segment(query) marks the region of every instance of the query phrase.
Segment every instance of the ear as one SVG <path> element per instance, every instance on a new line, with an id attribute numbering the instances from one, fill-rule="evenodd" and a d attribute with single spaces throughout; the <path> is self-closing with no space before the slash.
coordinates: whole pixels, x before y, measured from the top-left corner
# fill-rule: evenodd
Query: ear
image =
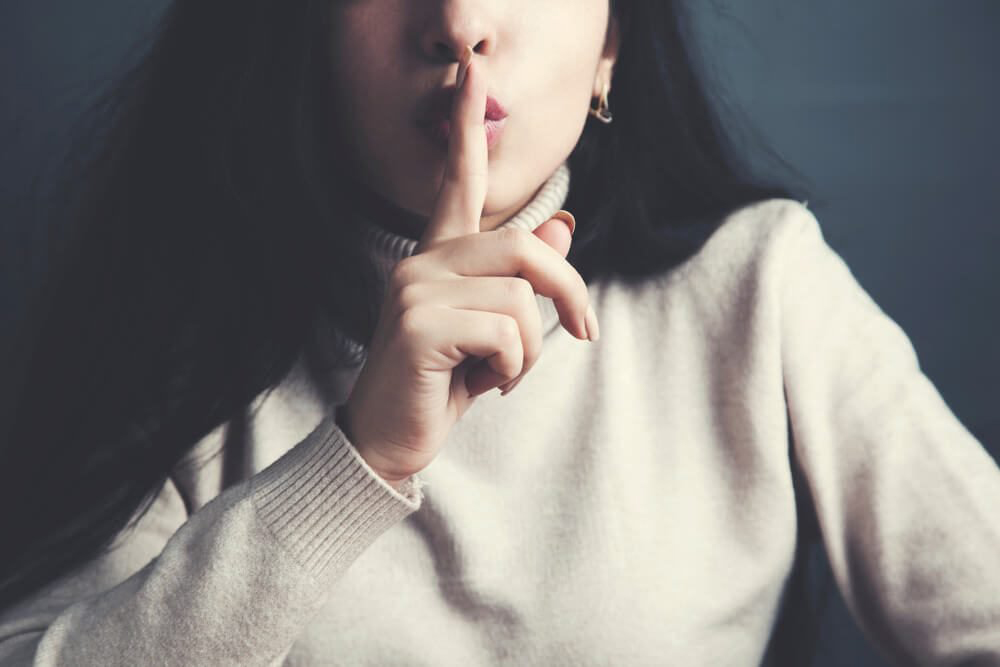
<path id="1" fill-rule="evenodd" d="M 620 45 L 620 27 L 617 15 L 612 11 L 609 16 L 608 28 L 606 32 L 605 45 L 600 59 L 595 77 L 593 96 L 597 97 L 601 95 L 604 81 L 609 83 L 609 89 L 612 81 L 613 69 L 617 59 Z"/>

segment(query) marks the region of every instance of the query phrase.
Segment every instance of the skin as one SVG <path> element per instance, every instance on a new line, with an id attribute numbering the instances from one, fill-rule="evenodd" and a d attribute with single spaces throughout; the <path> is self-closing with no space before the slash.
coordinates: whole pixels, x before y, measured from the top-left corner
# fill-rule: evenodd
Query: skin
<path id="1" fill-rule="evenodd" d="M 509 114 L 501 141 L 488 152 L 488 187 L 480 221 L 480 231 L 491 231 L 529 202 L 556 168 L 566 160 L 581 136 L 591 104 L 611 77 L 618 49 L 618 25 L 609 14 L 608 0 L 443 0 L 439 2 L 414 2 L 410 0 L 345 0 L 334 3 L 331 48 L 333 94 L 338 101 L 338 129 L 355 174 L 374 192 L 411 215 L 382 221 L 388 228 L 418 239 L 432 214 L 443 178 L 448 150 L 434 144 L 415 124 L 420 102 L 433 90 L 455 85 L 460 55 L 466 44 L 474 47 L 473 61 L 488 83 L 487 92 L 501 102 Z M 568 234 L 547 223 L 536 232 L 552 244 L 569 244 Z"/>
<path id="2" fill-rule="evenodd" d="M 539 6 L 535 0 L 412 2 L 408 0 L 343 0 L 334 6 L 331 91 L 339 102 L 337 118 L 347 167 L 392 210 L 379 224 L 414 226 L 399 233 L 419 239 L 413 255 L 400 261 L 394 269 L 364 366 L 338 418 L 345 433 L 372 468 L 394 486 L 428 465 L 475 397 L 495 386 L 511 391 L 539 358 L 543 333 L 534 294 L 552 297 L 564 328 L 579 339 L 595 341 L 597 328 L 586 283 L 564 257 L 571 241 L 565 221 L 553 217 L 531 233 L 488 234 L 527 203 L 579 142 L 592 99 L 609 81 L 617 49 L 617 24 L 609 21 L 607 0 L 547 0 Z M 417 116 L 429 91 L 451 88 L 461 72 L 464 82 L 450 111 L 453 132 L 445 147 L 417 127 Z M 488 151 L 483 121 L 488 93 L 499 99 L 510 112 L 502 141 Z"/>
<path id="3" fill-rule="evenodd" d="M 488 149 L 482 121 L 485 112 L 488 81 L 475 67 L 471 45 L 462 51 L 462 85 L 450 114 L 454 130 L 448 143 L 446 174 L 432 214 L 412 256 L 400 260 L 393 272 L 365 364 L 338 419 L 345 434 L 372 468 L 394 486 L 426 467 L 440 450 L 453 424 L 466 412 L 475 397 L 503 382 L 509 391 L 536 362 L 541 350 L 541 322 L 533 295 L 541 293 L 554 299 L 563 327 L 580 339 L 597 340 L 588 335 L 593 320 L 587 285 L 564 256 L 535 234 L 482 232 L 479 227 L 488 184 Z M 567 227 L 554 219 L 544 223 Z"/>

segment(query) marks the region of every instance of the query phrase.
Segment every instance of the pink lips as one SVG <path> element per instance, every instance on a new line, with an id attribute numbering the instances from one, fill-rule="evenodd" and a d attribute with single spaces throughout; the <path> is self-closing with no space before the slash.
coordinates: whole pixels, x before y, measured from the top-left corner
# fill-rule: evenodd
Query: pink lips
<path id="1" fill-rule="evenodd" d="M 446 149 L 450 135 L 451 115 L 452 105 L 456 91 L 455 87 L 436 90 L 425 107 L 426 111 L 418 123 L 419 126 L 425 129 L 433 141 Z M 501 103 L 492 96 L 487 96 L 484 121 L 484 130 L 486 134 L 488 148 L 493 148 L 501 138 L 508 114 Z"/>
<path id="2" fill-rule="evenodd" d="M 502 120 L 508 116 L 508 114 L 504 108 L 496 99 L 491 96 L 487 96 L 485 116 L 486 120 L 498 121 Z"/>

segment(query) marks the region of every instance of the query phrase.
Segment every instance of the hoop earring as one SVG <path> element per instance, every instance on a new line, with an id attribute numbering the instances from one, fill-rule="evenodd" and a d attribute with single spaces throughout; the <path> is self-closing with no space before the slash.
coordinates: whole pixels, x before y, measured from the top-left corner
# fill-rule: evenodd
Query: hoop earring
<path id="1" fill-rule="evenodd" d="M 608 103 L 609 84 L 605 82 L 599 101 L 598 109 L 591 107 L 589 110 L 589 114 L 593 116 L 605 124 L 610 124 L 613 119 Z"/>

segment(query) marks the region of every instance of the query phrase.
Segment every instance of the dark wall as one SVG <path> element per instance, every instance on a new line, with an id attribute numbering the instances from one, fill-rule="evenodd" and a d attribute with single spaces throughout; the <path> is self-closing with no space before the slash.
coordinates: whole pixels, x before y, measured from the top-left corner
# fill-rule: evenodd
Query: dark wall
<path id="1" fill-rule="evenodd" d="M 828 239 L 876 301 L 911 336 L 922 366 L 957 416 L 997 457 L 1000 453 L 1000 348 L 994 338 L 1000 322 L 1000 130 L 1000 97 L 995 70 L 1000 60 L 1000 4 L 994 0 L 967 0 L 961 3 L 902 0 L 843 4 L 801 0 L 716 1 L 695 3 L 698 31 L 711 69 L 730 103 L 760 131 L 760 135 L 805 177 L 815 196 L 809 202 Z M 161 1 L 92 0 L 86 4 L 61 0 L 7 0 L 0 9 L 0 187 L 0 360 L 11 354 L 11 328 L 23 305 L 24 291 L 45 268 L 45 257 L 33 251 L 48 230 L 33 217 L 32 184 L 44 196 L 47 180 L 69 138 L 71 121 L 106 78 L 149 42 L 146 33 L 165 4 Z M 821 654 L 815 665 L 882 665 L 865 642 L 836 594 L 824 609 Z M 752 154 L 762 170 L 774 169 L 756 149 Z M 817 572 L 829 574 L 821 553 L 814 554 Z"/>
<path id="2" fill-rule="evenodd" d="M 741 109 L 766 142 L 806 177 L 815 197 L 808 204 L 821 223 L 828 241 L 842 256 L 874 299 L 910 336 L 923 369 L 957 416 L 996 458 L 1000 458 L 1000 305 L 1000 91 L 996 70 L 1000 60 L 1000 4 L 994 0 L 968 0 L 961 3 L 920 0 L 883 0 L 879 2 L 827 3 L 811 0 L 719 0 L 698 5 L 699 34 L 711 70 L 732 104 Z M 831 594 L 821 611 L 822 633 L 816 666 L 854 665 L 861 667 L 885 664 L 864 640 L 831 579 L 823 550 L 812 550 L 810 577 Z M 757 161 L 763 170 L 774 171 L 762 154 Z"/>
<path id="3" fill-rule="evenodd" d="M 84 108 L 121 68 L 149 45 L 152 26 L 166 4 L 162 1 L 91 0 L 85 3 L 62 0 L 6 0 L 0 3 L 0 190 L 0 366 L 6 369 L 19 355 L 11 346 L 15 322 L 19 322 L 26 298 L 25 287 L 35 285 L 46 266 L 46 256 L 38 249 L 53 227 L 44 209 L 54 175 L 73 135 L 73 125 Z M 10 387 L 0 385 L 0 400 Z"/>

